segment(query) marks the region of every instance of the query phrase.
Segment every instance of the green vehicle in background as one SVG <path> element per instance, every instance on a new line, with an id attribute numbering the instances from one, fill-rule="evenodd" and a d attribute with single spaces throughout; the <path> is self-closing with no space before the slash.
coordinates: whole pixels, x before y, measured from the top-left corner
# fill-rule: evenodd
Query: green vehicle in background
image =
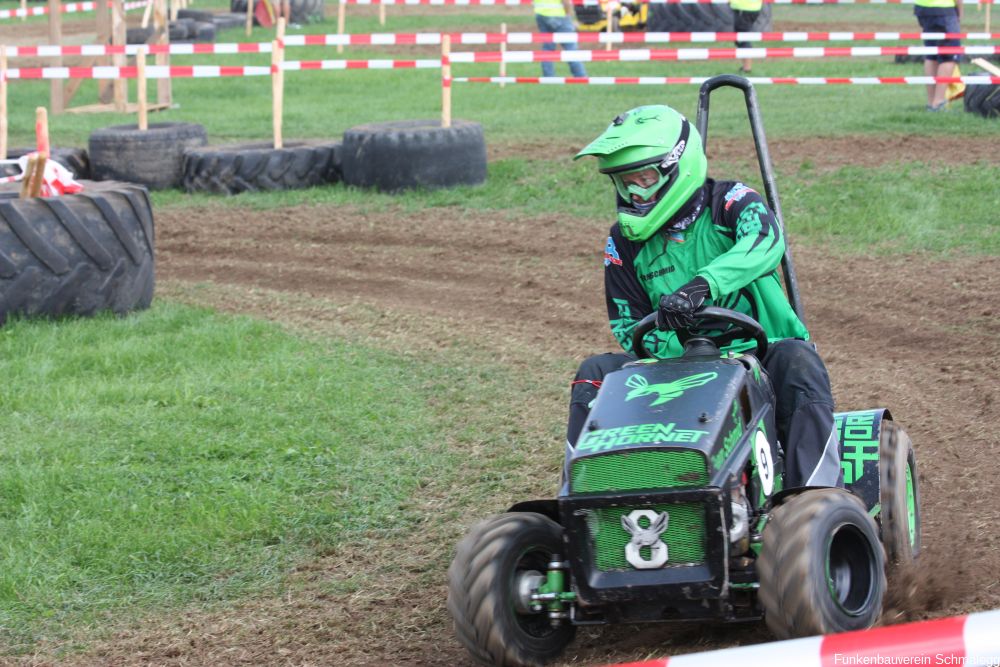
<path id="1" fill-rule="evenodd" d="M 676 359 L 651 359 L 642 340 L 655 326 L 655 312 L 638 324 L 633 341 L 638 360 L 606 376 L 578 441 L 568 446 L 557 498 L 522 502 L 472 528 L 459 544 L 449 571 L 448 605 L 459 640 L 484 665 L 539 666 L 557 658 L 573 638 L 578 625 L 675 621 L 764 621 L 778 639 L 870 628 L 880 617 L 888 569 L 913 561 L 920 549 L 920 509 L 916 463 L 910 439 L 885 408 L 839 413 L 834 418 L 840 443 L 845 488 L 784 488 L 783 448 L 776 438 L 774 393 L 760 363 L 768 344 L 766 331 L 748 315 L 717 307 L 704 307 L 690 329 L 677 331 L 685 353 Z M 707 81 L 700 91 L 697 126 L 706 143 L 710 93 L 724 85 L 743 90 L 768 202 L 778 219 L 782 218 L 755 92 L 747 80 L 726 74 Z M 801 319 L 803 313 L 790 252 L 785 253 L 782 270 L 789 299 Z M 754 353 L 721 353 L 720 348 L 738 338 L 757 341 Z"/>

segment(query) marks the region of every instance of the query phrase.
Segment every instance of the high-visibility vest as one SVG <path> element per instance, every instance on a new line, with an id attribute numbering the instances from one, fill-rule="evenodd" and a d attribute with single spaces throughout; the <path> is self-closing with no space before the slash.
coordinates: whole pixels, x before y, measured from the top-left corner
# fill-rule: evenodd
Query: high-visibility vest
<path id="1" fill-rule="evenodd" d="M 733 10 L 740 11 L 747 11 L 752 12 L 761 11 L 763 2 L 760 0 L 730 0 L 730 5 Z"/>
<path id="2" fill-rule="evenodd" d="M 534 12 L 538 15 L 550 17 L 562 17 L 567 16 L 562 0 L 533 0 Z"/>
<path id="3" fill-rule="evenodd" d="M 915 0 L 915 4 L 918 6 L 933 8 L 951 8 L 956 7 L 955 0 Z"/>

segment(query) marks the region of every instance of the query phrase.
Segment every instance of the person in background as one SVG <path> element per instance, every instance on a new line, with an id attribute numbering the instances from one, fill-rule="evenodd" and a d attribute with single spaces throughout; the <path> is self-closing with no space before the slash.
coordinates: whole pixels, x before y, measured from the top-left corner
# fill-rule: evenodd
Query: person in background
<path id="1" fill-rule="evenodd" d="M 751 32 L 756 23 L 762 8 L 763 0 L 728 0 L 734 16 L 734 32 Z M 746 74 L 751 73 L 752 61 L 748 58 L 743 58 L 740 68 L 740 72 Z M 735 43 L 737 48 L 749 48 L 753 46 L 751 42 L 737 41 Z"/>
<path id="2" fill-rule="evenodd" d="M 540 33 L 576 32 L 575 25 L 572 17 L 574 12 L 571 0 L 533 0 L 536 23 Z M 586 70 L 581 62 L 569 62 L 572 77 L 587 77 Z M 554 77 L 554 67 L 552 62 L 542 62 L 542 77 Z M 576 50 L 577 46 L 575 42 L 564 42 L 561 47 L 565 50 Z M 557 49 L 554 42 L 545 42 L 542 48 L 546 51 L 553 51 Z"/>
<path id="3" fill-rule="evenodd" d="M 961 0 L 915 0 L 914 13 L 923 32 L 961 33 L 962 6 Z M 924 59 L 924 72 L 926 76 L 941 77 L 949 77 L 954 76 L 959 55 L 927 55 Z M 927 111 L 937 112 L 945 110 L 947 83 L 927 84 Z M 924 40 L 925 46 L 960 46 L 960 39 L 942 39 L 940 40 Z"/>

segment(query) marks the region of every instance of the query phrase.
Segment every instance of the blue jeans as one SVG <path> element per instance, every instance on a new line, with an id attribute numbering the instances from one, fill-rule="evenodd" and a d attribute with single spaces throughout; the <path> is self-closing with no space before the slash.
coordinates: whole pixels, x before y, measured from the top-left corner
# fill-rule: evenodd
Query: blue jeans
<path id="1" fill-rule="evenodd" d="M 535 16 L 538 29 L 542 33 L 569 32 L 576 32 L 573 21 L 567 16 L 561 17 L 549 17 L 536 14 Z M 569 62 L 569 66 L 573 77 L 586 77 L 587 75 L 582 62 Z M 542 77 L 554 77 L 554 67 L 552 62 L 542 62 Z M 563 50 L 569 51 L 578 49 L 576 43 L 561 43 Z M 552 42 L 547 42 L 541 47 L 545 51 L 556 51 L 556 45 Z"/>

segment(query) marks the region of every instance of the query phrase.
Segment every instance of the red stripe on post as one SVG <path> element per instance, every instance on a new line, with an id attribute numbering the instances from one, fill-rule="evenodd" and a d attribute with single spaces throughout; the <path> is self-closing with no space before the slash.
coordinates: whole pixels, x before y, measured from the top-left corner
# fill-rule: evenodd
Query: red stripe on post
<path id="1" fill-rule="evenodd" d="M 322 69 L 322 61 L 300 61 L 300 70 L 317 70 Z"/>
<path id="2" fill-rule="evenodd" d="M 169 70 L 170 77 L 193 77 L 194 69 L 193 71 L 193 66 L 171 66 Z"/>
<path id="3" fill-rule="evenodd" d="M 840 667 L 846 664 L 876 664 L 865 660 L 881 660 L 884 665 L 895 659 L 895 664 L 902 664 L 901 658 L 926 658 L 936 664 L 964 664 L 965 647 L 963 634 L 966 616 L 879 628 L 874 630 L 851 632 L 823 637 L 820 653 L 822 667 Z"/>
<path id="4" fill-rule="evenodd" d="M 221 66 L 220 69 L 220 76 L 245 76 L 245 67 L 241 66 Z"/>

